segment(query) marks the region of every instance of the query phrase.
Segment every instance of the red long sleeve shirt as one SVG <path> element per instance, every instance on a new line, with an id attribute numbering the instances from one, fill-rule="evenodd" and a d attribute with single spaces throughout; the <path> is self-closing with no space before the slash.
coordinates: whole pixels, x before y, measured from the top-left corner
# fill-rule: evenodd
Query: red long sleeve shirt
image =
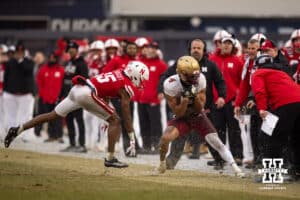
<path id="1" fill-rule="evenodd" d="M 295 83 L 285 72 L 279 70 L 271 69 L 259 69 L 251 76 L 251 85 L 253 93 L 254 93 L 258 110 L 267 110 L 268 104 L 273 111 L 280 107 L 291 103 L 300 102 L 300 86 Z"/>
<path id="2" fill-rule="evenodd" d="M 243 64 L 242 62 L 237 56 L 233 55 L 228 55 L 224 56 L 218 53 L 214 54 L 211 54 L 209 58 L 212 61 L 216 63 L 222 73 L 224 79 L 226 84 L 226 97 L 225 101 L 226 103 L 232 100 L 236 97 L 239 87 L 241 79 L 241 76 L 243 68 Z M 218 94 L 215 88 L 214 88 L 213 92 L 215 101 L 218 97 Z"/>
<path id="3" fill-rule="evenodd" d="M 38 91 L 39 97 L 44 101 L 42 102 L 52 104 L 55 103 L 58 99 L 59 95 L 61 91 L 62 86 L 64 77 L 64 67 L 63 67 L 59 65 L 49 66 L 46 64 L 42 66 L 41 67 L 37 73 L 36 82 L 37 80 Z"/>
<path id="4" fill-rule="evenodd" d="M 254 61 L 255 60 L 249 60 L 249 64 L 247 68 L 248 69 L 243 69 L 246 71 L 242 73 L 245 73 L 244 78 L 243 76 L 239 87 L 239 91 L 235 101 L 235 106 L 239 106 L 240 107 L 246 100 L 251 90 L 250 80 L 250 76 L 252 72 Z"/>
<path id="5" fill-rule="evenodd" d="M 160 75 L 167 70 L 167 64 L 159 58 L 155 58 L 151 59 L 143 58 L 141 61 L 148 67 L 149 71 L 149 80 L 145 82 L 144 87 L 140 94 L 138 101 L 141 103 L 159 104 L 160 102 L 158 98 L 158 93 L 157 88 L 159 83 Z"/>
<path id="6" fill-rule="evenodd" d="M 105 66 L 102 71 L 102 73 L 105 73 L 113 71 L 117 69 L 124 69 L 127 65 L 130 62 L 128 61 L 138 60 L 134 57 L 129 57 L 128 55 L 124 55 L 122 56 L 117 56 L 110 60 Z"/>

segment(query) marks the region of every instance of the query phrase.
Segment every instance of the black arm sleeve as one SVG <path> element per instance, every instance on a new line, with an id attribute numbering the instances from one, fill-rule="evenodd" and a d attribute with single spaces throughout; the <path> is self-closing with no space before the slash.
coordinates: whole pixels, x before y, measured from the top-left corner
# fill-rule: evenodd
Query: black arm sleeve
<path id="1" fill-rule="evenodd" d="M 167 69 L 168 70 L 164 72 L 160 77 L 160 78 L 157 90 L 158 90 L 158 93 L 163 93 L 163 84 L 166 79 L 171 76 L 175 74 L 176 74 L 176 67 L 177 63 L 173 63 L 175 64 L 173 65 Z"/>
<path id="2" fill-rule="evenodd" d="M 88 76 L 88 68 L 85 62 L 82 60 L 78 65 L 78 75 L 80 75 L 86 78 L 90 78 Z"/>
<path id="3" fill-rule="evenodd" d="M 212 67 L 214 71 L 213 76 L 213 81 L 218 93 L 219 97 L 223 97 L 225 100 L 226 96 L 226 86 L 223 76 L 221 72 L 218 68 L 216 64 L 213 62 L 211 62 L 211 67 Z"/>

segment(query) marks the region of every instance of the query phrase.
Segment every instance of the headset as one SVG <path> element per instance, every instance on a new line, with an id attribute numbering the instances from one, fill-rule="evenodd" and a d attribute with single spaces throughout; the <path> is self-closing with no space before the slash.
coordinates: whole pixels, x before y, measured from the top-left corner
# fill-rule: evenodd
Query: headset
<path id="1" fill-rule="evenodd" d="M 203 51 L 205 55 L 207 52 L 207 44 L 206 43 L 203 39 L 197 38 L 194 39 L 189 41 L 188 44 L 188 53 L 190 56 L 191 46 L 192 42 L 195 41 L 201 41 L 204 45 Z"/>

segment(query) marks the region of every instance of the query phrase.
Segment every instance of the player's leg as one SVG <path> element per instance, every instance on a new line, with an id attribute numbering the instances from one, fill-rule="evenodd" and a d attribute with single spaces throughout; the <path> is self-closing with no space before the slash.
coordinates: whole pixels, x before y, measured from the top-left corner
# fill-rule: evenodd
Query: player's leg
<path id="1" fill-rule="evenodd" d="M 11 142 L 20 134 L 25 130 L 26 130 L 40 124 L 56 119 L 60 117 L 64 117 L 70 112 L 79 108 L 80 108 L 79 104 L 78 104 L 70 99 L 70 94 L 71 94 L 77 91 L 73 89 L 70 92 L 69 96 L 66 98 L 55 107 L 55 110 L 44 114 L 39 115 L 28 121 L 16 127 L 11 127 L 9 130 L 7 135 L 5 139 L 5 147 L 8 148 Z"/>
<path id="2" fill-rule="evenodd" d="M 242 177 L 244 177 L 244 172 L 243 174 L 240 168 L 239 168 L 235 162 L 233 157 L 231 153 L 227 147 L 222 143 L 217 134 L 218 133 L 210 133 L 205 136 L 205 140 L 219 153 L 222 158 L 223 159 L 230 164 L 233 168 L 237 176 Z"/>
<path id="3" fill-rule="evenodd" d="M 220 154 L 220 156 L 232 166 L 237 176 L 242 177 L 245 175 L 237 165 L 234 160 L 232 155 L 228 148 L 224 145 L 218 136 L 217 132 L 212 123 L 208 118 L 204 112 L 203 112 L 197 117 L 196 117 L 191 120 L 191 127 L 198 131 L 198 133 L 202 135 L 208 143 L 209 144 Z"/>
<path id="4" fill-rule="evenodd" d="M 168 169 L 174 169 L 181 156 L 183 152 L 186 140 L 186 136 L 182 137 L 178 137 L 174 140 L 172 141 L 170 149 L 170 152 L 166 159 L 167 170 Z"/>
<path id="5" fill-rule="evenodd" d="M 105 160 L 104 164 L 106 167 L 110 167 L 121 168 L 128 167 L 128 164 L 124 163 L 121 162 L 116 159 L 114 155 L 115 145 L 118 140 L 119 142 L 119 139 L 121 131 L 121 127 L 120 120 L 114 109 L 112 108 L 102 99 L 98 97 L 93 93 L 91 93 L 90 89 L 87 87 L 82 87 L 81 89 L 81 93 L 82 95 L 75 100 L 86 110 L 90 112 L 100 118 L 107 121 L 109 123 L 108 130 L 108 156 Z"/>
<path id="6" fill-rule="evenodd" d="M 121 127 L 120 120 L 116 113 L 115 113 L 111 115 L 111 116 L 107 121 L 109 122 L 108 131 L 108 156 L 105 160 L 105 166 L 108 167 L 123 168 L 128 167 L 128 164 L 118 161 L 118 160 L 114 155 L 115 145 L 117 141 L 119 141 L 121 131 Z"/>
<path id="7" fill-rule="evenodd" d="M 167 167 L 166 166 L 166 155 L 168 151 L 169 145 L 170 142 L 176 139 L 179 135 L 179 130 L 174 126 L 168 126 L 164 132 L 160 140 L 160 165 L 158 169 L 159 173 L 163 173 L 165 172 Z"/>
<path id="8" fill-rule="evenodd" d="M 24 131 L 37 125 L 53 120 L 59 117 L 60 117 L 55 111 L 51 111 L 51 112 L 39 115 L 30 120 L 22 125 L 15 127 L 11 127 L 9 130 L 7 135 L 5 139 L 5 147 L 8 148 L 11 142 L 19 135 Z"/>

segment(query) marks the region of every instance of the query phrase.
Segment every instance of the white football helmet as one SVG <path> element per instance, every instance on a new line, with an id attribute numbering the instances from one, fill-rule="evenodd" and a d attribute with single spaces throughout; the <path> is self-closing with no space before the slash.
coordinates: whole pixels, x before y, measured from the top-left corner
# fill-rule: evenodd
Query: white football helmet
<path id="1" fill-rule="evenodd" d="M 129 62 L 124 70 L 124 72 L 130 79 L 135 87 L 140 88 L 144 87 L 143 86 L 143 81 L 148 80 L 149 80 L 149 71 L 147 66 L 143 63 L 139 61 L 133 61 Z"/>
<path id="2" fill-rule="evenodd" d="M 107 39 L 104 44 L 104 47 L 107 48 L 112 47 L 119 48 L 120 47 L 119 43 L 116 39 L 110 38 L 112 39 Z"/>
<path id="3" fill-rule="evenodd" d="M 260 43 L 262 39 L 266 40 L 267 38 L 264 34 L 260 33 L 255 33 L 255 34 L 251 36 L 250 40 L 253 39 L 257 40 L 259 43 Z"/>
<path id="4" fill-rule="evenodd" d="M 104 50 L 104 43 L 102 41 L 98 40 L 95 41 L 90 44 L 90 50 Z"/>
<path id="5" fill-rule="evenodd" d="M 300 37 L 300 29 L 297 29 L 293 31 L 290 37 L 291 42 L 292 40 L 297 38 Z"/>
<path id="6" fill-rule="evenodd" d="M 141 48 L 142 47 L 149 44 L 149 42 L 146 38 L 142 37 L 140 37 L 136 39 L 135 42 L 136 45 Z"/>
<path id="7" fill-rule="evenodd" d="M 219 41 L 220 41 L 224 38 L 227 37 L 231 37 L 231 34 L 229 33 L 225 30 L 220 30 L 216 32 L 213 38 L 213 40 L 214 42 Z"/>

